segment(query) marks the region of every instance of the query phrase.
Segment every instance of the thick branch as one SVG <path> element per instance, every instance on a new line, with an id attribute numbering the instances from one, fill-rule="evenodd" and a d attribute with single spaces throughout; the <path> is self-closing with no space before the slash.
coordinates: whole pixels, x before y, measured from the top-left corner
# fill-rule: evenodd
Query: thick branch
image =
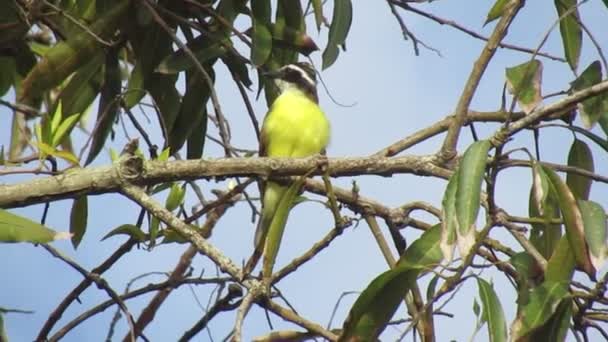
<path id="1" fill-rule="evenodd" d="M 319 167 L 319 158 L 312 157 L 299 159 L 281 158 L 236 158 L 172 161 L 165 162 L 153 161 L 145 162 L 141 171 L 131 182 L 140 186 L 157 184 L 162 182 L 220 177 L 249 176 L 271 176 L 276 177 L 301 175 Z M 0 185 L 0 208 L 18 207 L 90 194 L 99 194 L 119 191 L 121 182 L 119 175 L 120 163 L 108 166 L 70 170 L 63 174 L 10 185 Z M 405 156 L 396 158 L 369 157 L 365 158 L 329 158 L 327 170 L 332 177 L 362 175 L 362 174 L 388 176 L 398 173 L 407 173 L 420 175 L 445 177 L 450 172 L 434 165 L 434 156 Z M 319 170 L 312 173 L 318 175 L 323 173 Z"/>

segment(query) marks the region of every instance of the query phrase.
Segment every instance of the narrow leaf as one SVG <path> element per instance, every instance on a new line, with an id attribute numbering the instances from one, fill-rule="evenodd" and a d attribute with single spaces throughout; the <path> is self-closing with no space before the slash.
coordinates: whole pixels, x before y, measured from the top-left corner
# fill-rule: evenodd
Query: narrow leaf
<path id="1" fill-rule="evenodd" d="M 483 320 L 487 321 L 488 325 L 489 342 L 498 342 L 507 341 L 507 328 L 503 310 L 499 299 L 491 284 L 478 277 L 477 279 L 479 292 L 479 296 L 481 300 L 483 308 Z"/>
<path id="2" fill-rule="evenodd" d="M 545 273 L 545 280 L 549 282 L 567 282 L 571 280 L 573 275 L 576 264 L 575 258 L 569 243 L 567 236 L 563 236 L 557 245 L 554 252 L 548 260 L 547 267 Z"/>
<path id="3" fill-rule="evenodd" d="M 110 134 L 114 122 L 119 112 L 119 98 L 121 83 L 121 77 L 118 58 L 118 51 L 114 50 L 106 53 L 104 82 L 101 89 L 101 94 L 99 104 L 98 114 L 93 134 L 91 145 L 85 164 L 86 165 L 90 164 L 97 156 L 104 146 L 107 138 Z"/>
<path id="4" fill-rule="evenodd" d="M 590 149 L 586 143 L 578 139 L 575 139 L 570 149 L 568 156 L 568 166 L 576 167 L 594 173 L 594 165 L 593 156 Z M 576 198 L 586 200 L 588 199 L 592 183 L 592 179 L 575 173 L 567 173 L 566 183 Z"/>
<path id="5" fill-rule="evenodd" d="M 585 239 L 589 248 L 591 262 L 596 269 L 600 269 L 603 265 L 608 255 L 607 236 L 607 232 L 608 228 L 607 223 L 607 217 L 605 211 L 598 203 L 591 201 L 579 200 L 578 205 L 581 212 L 584 224 L 585 235 Z"/>
<path id="6" fill-rule="evenodd" d="M 311 2 L 315 17 L 315 21 L 316 25 L 318 31 L 320 31 L 321 25 L 322 25 L 324 21 L 323 8 L 323 4 L 322 0 L 312 0 Z"/>
<path id="7" fill-rule="evenodd" d="M 441 253 L 440 242 L 442 229 L 440 225 L 436 225 L 427 231 L 406 250 L 395 268 L 383 273 L 374 279 L 359 296 L 352 307 L 344 324 L 343 331 L 338 341 L 375 341 L 385 328 L 397 309 L 404 296 L 412 287 L 421 273 L 433 267 L 441 261 Z"/>
<path id="8" fill-rule="evenodd" d="M 504 11 L 505 7 L 508 2 L 508 0 L 497 0 L 492 7 L 487 15 L 486 21 L 485 21 L 484 25 L 488 24 L 496 19 L 501 17 Z"/>
<path id="9" fill-rule="evenodd" d="M 139 242 L 142 242 L 146 240 L 146 235 L 140 228 L 135 225 L 129 224 L 123 224 L 114 229 L 105 235 L 101 240 L 105 240 L 110 237 L 118 235 L 126 235 L 134 239 Z"/>
<path id="10" fill-rule="evenodd" d="M 555 0 L 555 5 L 560 21 L 560 32 L 566 59 L 568 62 L 572 70 L 576 70 L 578 65 L 581 50 L 582 40 L 582 30 L 578 21 L 580 20 L 577 5 L 577 0 Z"/>
<path id="11" fill-rule="evenodd" d="M 523 341 L 524 337 L 545 324 L 556 310 L 561 301 L 568 296 L 568 282 L 546 282 L 535 288 L 530 294 L 529 301 L 518 314 L 517 318 L 512 325 L 512 337 L 514 341 Z"/>
<path id="12" fill-rule="evenodd" d="M 166 200 L 165 206 L 168 211 L 173 211 L 179 207 L 183 203 L 185 196 L 185 189 L 176 182 L 172 184 L 169 194 Z"/>
<path id="13" fill-rule="evenodd" d="M 24 217 L 16 215 L 8 211 L 0 209 L 0 242 L 20 242 L 43 243 L 47 243 L 56 240 L 70 239 L 71 234 L 67 232 L 56 232 L 36 222 Z"/>
<path id="14" fill-rule="evenodd" d="M 575 198 L 568 187 L 552 169 L 543 166 L 543 170 L 547 175 L 551 185 L 557 195 L 560 209 L 562 213 L 564 222 L 566 229 L 566 234 L 575 258 L 578 267 L 582 269 L 591 279 L 595 279 L 595 270 L 591 262 L 587 245 L 585 241 L 584 232 L 584 225 L 581 213 L 579 209 Z"/>
<path id="15" fill-rule="evenodd" d="M 87 196 L 81 196 L 74 199 L 71 210 L 70 215 L 70 233 L 72 234 L 71 241 L 74 248 L 76 249 L 80 243 L 85 233 L 87 227 L 88 209 L 88 203 Z"/>
<path id="16" fill-rule="evenodd" d="M 253 31 L 252 35 L 251 62 L 256 66 L 260 66 L 264 64 L 271 54 L 272 48 L 272 35 L 270 30 L 271 10 L 271 4 L 269 0 L 260 0 L 256 1 L 253 1 L 251 5 L 252 13 L 252 23 Z"/>
<path id="17" fill-rule="evenodd" d="M 441 249 L 446 261 L 451 263 L 453 256 L 453 252 L 456 245 L 456 232 L 458 229 L 458 220 L 456 214 L 456 209 L 455 205 L 456 201 L 456 192 L 458 185 L 459 171 L 458 167 L 451 177 L 446 188 L 442 202 L 442 206 L 441 223 L 442 227 L 441 244 Z"/>
<path id="18" fill-rule="evenodd" d="M 459 166 L 458 179 L 455 207 L 458 220 L 458 229 L 456 230 L 458 241 L 458 245 L 461 256 L 464 256 L 468 254 L 475 241 L 475 224 L 478 214 L 480 205 L 481 187 L 485 171 L 488 154 L 491 145 L 489 141 L 485 140 L 481 140 L 472 144 L 465 152 Z"/>
<path id="19" fill-rule="evenodd" d="M 339 52 L 338 50 L 338 46 L 344 45 L 352 22 L 352 5 L 351 0 L 335 0 L 332 19 L 330 26 L 327 46 L 322 57 L 322 68 L 325 69 L 331 66 L 337 58 Z"/>

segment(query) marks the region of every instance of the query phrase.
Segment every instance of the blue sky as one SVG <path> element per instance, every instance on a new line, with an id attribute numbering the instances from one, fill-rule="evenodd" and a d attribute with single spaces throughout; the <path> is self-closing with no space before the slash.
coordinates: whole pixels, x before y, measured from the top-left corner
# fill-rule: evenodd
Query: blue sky
<path id="1" fill-rule="evenodd" d="M 325 90 L 319 89 L 320 103 L 332 122 L 332 140 L 327 154 L 332 157 L 368 155 L 442 118 L 453 110 L 474 62 L 484 43 L 447 27 L 401 11 L 408 26 L 422 41 L 441 51 L 441 56 L 422 47 L 420 56 L 414 56 L 411 42 L 403 40 L 399 27 L 385 2 L 355 1 L 353 25 L 347 41 L 347 51 L 341 53 L 336 64 L 321 74 L 330 92 L 338 102 L 355 106 L 341 106 L 331 101 Z M 362 222 L 356 227 L 350 228 L 315 259 L 284 280 L 279 287 L 302 316 L 326 325 L 339 295 L 345 291 L 360 291 L 387 266 L 366 225 Z M 0 281 L 0 307 L 36 310 L 32 315 L 9 314 L 4 317 L 11 341 L 28 341 L 33 339 L 49 313 L 80 280 L 80 276 L 39 247 L 16 244 L 0 246 L 0 258 L 5 281 Z M 76 252 L 68 241 L 53 244 L 88 269 L 95 267 L 115 249 L 123 238 L 117 237 L 100 242 L 100 238 L 118 225 L 136 221 L 138 210 L 130 201 L 118 195 L 89 197 L 89 231 Z M 424 200 L 440 207 L 445 181 L 408 175 L 387 178 L 370 176 L 356 178 L 362 194 L 395 207 L 414 200 Z M 199 318 L 205 310 L 197 304 L 193 294 L 206 306 L 211 288 L 198 287 L 190 290 L 186 287 L 174 292 L 145 333 L 153 341 L 172 341 Z M 277 263 L 279 267 L 305 251 L 332 227 L 331 214 L 316 202 L 301 204 L 292 212 Z M 122 292 L 129 279 L 146 272 L 166 272 L 172 270 L 186 245 L 157 246 L 152 252 L 136 249 L 103 276 L 116 290 Z M 241 202 L 218 223 L 211 240 L 238 264 L 250 254 L 254 227 L 248 205 Z M 473 300 L 477 295 L 476 283 L 469 280 L 444 310 L 456 314 L 454 318 L 441 317 L 436 320 L 438 341 L 467 341 L 474 330 Z M 529 1 L 514 22 L 505 41 L 534 49 L 557 17 L 551 2 Z M 531 57 L 523 53 L 500 49 L 485 74 L 470 109 L 488 111 L 499 109 L 505 68 L 525 62 Z M 232 128 L 234 145 L 255 150 L 257 144 L 239 95 L 224 68 L 216 68 L 218 93 Z M 494 24 L 482 26 L 492 1 L 477 1 L 467 7 L 462 1 L 443 0 L 420 7 L 486 35 L 490 34 Z M 499 205 L 515 215 L 526 216 L 530 178 L 529 169 L 512 169 L 500 174 L 497 193 Z M 564 129 L 548 129 L 541 134 L 541 154 L 546 161 L 565 163 L 572 137 Z M 540 58 L 543 63 L 543 93 L 565 90 L 574 77 L 567 64 Z M 602 34 L 608 19 L 608 11 L 600 0 L 593 0 L 581 6 L 581 16 L 603 47 L 608 47 L 608 35 Z M 65 341 L 99 340 L 105 337 L 114 307 L 81 325 L 66 337 Z M 515 292 L 503 276 L 486 270 L 483 277 L 493 280 L 510 323 L 515 314 Z M 91 286 L 81 298 L 82 304 L 74 303 L 56 327 L 62 326 L 75 316 L 108 297 L 101 291 Z M 221 313 L 195 341 L 208 341 L 208 332 L 216 341 L 224 338 L 234 324 L 234 313 Z M 47 224 L 57 230 L 68 230 L 70 200 L 52 203 Z M 268 331 L 263 311 L 255 307 L 245 322 L 245 341 Z M 435 153 L 443 140 L 440 136 L 413 148 L 406 153 L 426 154 Z M 216 275 L 216 268 L 203 257 L 197 256 L 193 264 L 195 274 Z M 356 296 L 346 296 L 338 308 L 333 327 L 340 326 Z M 591 198 L 606 207 L 608 203 L 606 184 L 594 183 Z M 559 31 L 554 29 L 544 50 L 562 56 Z M 586 37 L 579 71 L 596 58 L 597 54 Z M 605 175 L 607 162 L 605 154 L 595 148 L 596 172 Z M 525 132 L 507 147 L 532 147 L 531 133 Z M 41 217 L 42 205 L 14 211 L 34 219 Z M 136 316 L 151 296 L 144 297 L 126 303 Z M 511 237 L 496 228 L 491 235 L 517 248 Z M 311 23 L 309 31 L 319 46 L 325 46 L 326 30 L 317 35 Z M 8 128 L 11 112 L 0 106 L 0 126 Z M 480 138 L 490 135 L 497 125 L 476 125 Z M 207 194 L 213 188 L 226 189 L 226 183 L 199 182 Z M 400 335 L 399 328 L 388 327 L 382 340 L 393 340 Z M 222 150 L 209 141 L 206 148 L 207 156 L 222 156 Z M 261 120 L 267 108 L 262 99 L 255 104 L 256 116 Z M 459 147 L 464 148 L 473 140 L 467 130 L 463 130 Z M 147 126 L 152 130 L 155 143 L 162 146 L 162 137 L 153 123 Z M 274 329 L 294 327 L 273 316 Z M 352 178 L 335 179 L 334 183 L 350 189 Z M 420 233 L 409 228 L 403 232 L 409 243 Z M 164 277 L 155 276 L 135 283 L 137 288 Z M 118 150 L 125 144 L 121 133 L 111 146 Z M 122 320 L 116 338 L 122 338 L 127 326 Z M 0 180 L 9 184 L 25 177 L 11 177 Z M 312 59 L 319 68 L 321 53 L 315 53 Z M 96 163 L 109 164 L 106 152 Z M 0 143 L 6 145 L 9 136 L 1 136 Z M 483 330 L 478 336 L 479 342 L 486 339 Z M 401 307 L 396 315 L 403 317 L 405 310 Z M 248 95 L 255 98 L 255 90 Z"/>

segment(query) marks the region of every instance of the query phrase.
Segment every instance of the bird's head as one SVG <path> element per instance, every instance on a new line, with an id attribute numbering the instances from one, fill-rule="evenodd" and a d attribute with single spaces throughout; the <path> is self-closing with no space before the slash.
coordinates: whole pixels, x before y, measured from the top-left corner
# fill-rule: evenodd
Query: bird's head
<path id="1" fill-rule="evenodd" d="M 281 93 L 288 91 L 299 91 L 303 93 L 316 101 L 317 97 L 316 84 L 316 75 L 315 70 L 311 64 L 306 62 L 300 62 L 286 65 L 274 71 L 264 73 L 264 75 L 268 77 L 273 78 Z"/>

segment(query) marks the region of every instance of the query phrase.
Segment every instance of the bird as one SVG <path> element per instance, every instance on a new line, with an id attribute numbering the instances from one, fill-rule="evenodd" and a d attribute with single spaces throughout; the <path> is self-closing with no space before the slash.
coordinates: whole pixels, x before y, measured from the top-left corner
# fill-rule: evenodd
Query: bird
<path id="1" fill-rule="evenodd" d="M 259 155 L 263 157 L 286 157 L 297 158 L 324 154 L 330 139 L 330 122 L 319 106 L 316 85 L 316 76 L 314 67 L 305 61 L 285 65 L 274 71 L 263 73 L 267 77 L 273 79 L 279 93 L 271 105 L 263 121 L 260 137 Z M 246 274 L 253 270 L 261 255 L 264 255 L 263 268 L 262 272 L 263 276 L 270 276 L 287 219 L 289 210 L 276 212 L 282 202 L 290 209 L 296 199 L 292 192 L 287 194 L 290 186 L 281 184 L 271 181 L 267 181 L 261 194 L 262 206 L 260 218 L 256 229 L 254 241 L 254 252 L 244 269 Z M 272 236 L 268 236 L 272 225 Z M 278 217 L 284 213 L 284 217 Z"/>

